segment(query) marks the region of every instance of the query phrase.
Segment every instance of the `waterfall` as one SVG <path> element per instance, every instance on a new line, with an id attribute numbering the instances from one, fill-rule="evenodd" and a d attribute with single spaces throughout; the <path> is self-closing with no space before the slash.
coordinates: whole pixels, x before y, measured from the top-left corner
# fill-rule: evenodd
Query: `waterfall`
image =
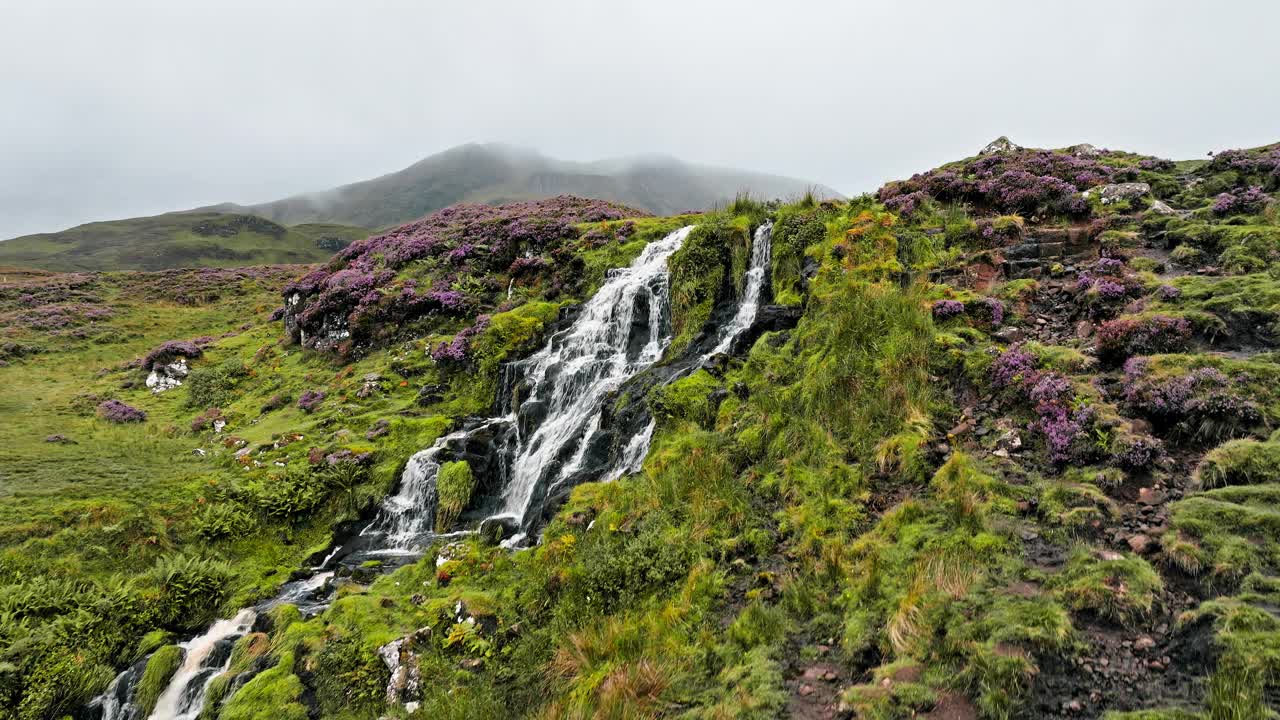
<path id="1" fill-rule="evenodd" d="M 443 462 L 478 434 L 502 432 L 509 456 L 500 466 L 503 482 L 499 515 L 524 530 L 532 520 L 527 516 L 534 498 L 583 468 L 592 436 L 600 429 L 603 406 L 624 382 L 659 359 L 672 338 L 667 261 L 682 245 L 693 227 L 688 225 L 647 246 L 630 266 L 609 271 L 601 289 L 585 303 L 570 327 L 553 335 L 541 350 L 524 360 L 511 363 L 506 371 L 521 389 L 521 401 L 501 415 L 444 436 L 408 459 L 397 492 L 385 499 L 376 517 L 337 561 L 348 561 L 358 553 L 416 557 L 433 536 L 437 501 L 436 478 Z M 205 633 L 182 644 L 185 659 L 162 694 L 149 720 L 194 720 L 202 710 L 208 684 L 229 667 L 231 646 L 250 630 L 259 613 L 279 603 L 294 603 L 307 614 L 321 611 L 330 600 L 325 587 L 333 572 L 326 569 L 339 551 L 336 547 L 307 577 L 285 584 L 275 598 L 214 623 Z M 123 672 L 87 709 L 101 720 L 142 720 L 134 701 L 144 661 Z M 607 480 L 640 469 L 655 425 L 651 424 L 629 441 Z M 522 411 L 528 416 L 537 419 L 528 433 L 519 432 Z M 748 279 L 748 291 L 755 302 L 762 282 Z M 759 250 L 753 248 L 753 272 Z"/>
<path id="2" fill-rule="evenodd" d="M 438 501 L 436 479 L 442 465 L 440 455 L 451 445 L 481 430 L 511 422 L 508 417 L 490 419 L 477 427 L 444 435 L 429 447 L 414 454 L 406 464 L 397 493 L 385 499 L 375 520 L 362 531 L 361 535 L 382 534 L 381 546 L 370 551 L 370 554 L 399 555 L 412 555 L 420 550 L 424 540 L 428 540 L 433 530 Z"/>
<path id="3" fill-rule="evenodd" d="M 521 438 L 511 463 L 500 515 L 524 526 L 535 492 L 570 476 L 581 467 L 589 436 L 598 424 L 604 401 L 626 380 L 658 360 L 671 339 L 667 259 L 680 248 L 693 226 L 687 226 L 648 246 L 629 267 L 611 271 L 605 284 L 583 307 L 580 315 L 568 331 L 551 338 L 542 350 L 512 366 L 530 389 L 522 405 L 536 408 L 545 416 L 527 438 Z"/>
<path id="4" fill-rule="evenodd" d="M 715 355 L 729 351 L 734 341 L 753 324 L 759 309 L 761 298 L 768 279 L 771 266 L 771 249 L 772 221 L 766 221 L 753 233 L 750 264 L 745 276 L 743 296 L 731 321 L 720 330 L 717 343 L 711 350 L 700 357 L 698 362 L 689 367 L 689 371 L 695 370 Z M 648 453 L 656 423 L 651 422 L 628 442 L 614 468 L 604 477 L 608 480 L 613 480 L 640 470 Z"/>
<path id="5" fill-rule="evenodd" d="M 209 682 L 228 667 L 233 643 L 250 630 L 257 614 L 252 608 L 242 610 L 234 618 L 218 620 L 204 634 L 179 645 L 184 649 L 184 660 L 159 698 L 149 720 L 194 720 L 200 713 Z"/>
<path id="6" fill-rule="evenodd" d="M 772 222 L 768 221 L 757 228 L 753 236 L 750 264 L 745 277 L 743 296 L 733 319 L 720 332 L 721 339 L 714 348 L 703 359 L 728 351 L 734 340 L 751 326 L 758 312 L 761 297 L 768 278 L 771 261 L 771 248 Z"/>

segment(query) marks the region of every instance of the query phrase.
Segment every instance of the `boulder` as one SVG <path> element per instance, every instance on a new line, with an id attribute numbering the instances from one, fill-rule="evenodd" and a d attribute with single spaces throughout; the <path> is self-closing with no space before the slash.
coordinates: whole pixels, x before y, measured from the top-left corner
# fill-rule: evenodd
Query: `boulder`
<path id="1" fill-rule="evenodd" d="M 496 545 L 520 532 L 520 526 L 514 518 L 505 516 L 487 518 L 481 522 L 478 531 L 479 536 L 484 540 Z"/>
<path id="2" fill-rule="evenodd" d="M 172 362 L 167 364 L 154 366 L 145 381 L 146 387 L 156 394 L 181 386 L 183 381 L 189 374 L 189 370 L 185 357 L 178 357 Z"/>
<path id="3" fill-rule="evenodd" d="M 986 155 L 1013 152 L 1015 152 L 1023 148 L 1015 144 L 1005 136 L 1001 136 L 986 145 L 979 153 L 979 155 Z"/>
<path id="4" fill-rule="evenodd" d="M 1095 195 L 1099 197 L 1103 205 L 1136 199 L 1151 194 L 1151 187 L 1148 183 L 1132 182 L 1102 185 L 1083 192 L 1086 198 Z"/>
<path id="5" fill-rule="evenodd" d="M 1095 157 L 1101 155 L 1102 151 L 1091 144 L 1085 143 L 1072 146 L 1069 150 L 1075 157 Z"/>
<path id="6" fill-rule="evenodd" d="M 1178 215 L 1179 213 L 1163 201 L 1156 199 L 1158 200 L 1154 200 L 1150 208 L 1150 212 L 1160 215 Z"/>

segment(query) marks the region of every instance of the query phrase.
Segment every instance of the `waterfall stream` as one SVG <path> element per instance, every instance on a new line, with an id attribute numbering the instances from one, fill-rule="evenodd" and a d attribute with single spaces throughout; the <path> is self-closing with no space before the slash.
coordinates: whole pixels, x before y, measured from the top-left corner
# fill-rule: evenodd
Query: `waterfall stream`
<path id="1" fill-rule="evenodd" d="M 704 360 L 717 354 L 729 351 L 733 342 L 752 325 L 758 312 L 762 295 L 768 278 L 771 262 L 772 221 L 768 221 L 758 227 L 753 235 L 750 264 L 745 276 L 743 295 L 733 319 L 720 331 L 721 338 L 715 347 L 705 356 Z"/>
<path id="2" fill-rule="evenodd" d="M 610 271 L 601 289 L 585 304 L 570 327 L 554 335 L 539 352 L 510 366 L 527 394 L 521 405 L 527 413 L 536 408 L 539 421 L 527 438 L 515 431 L 521 419 L 515 411 L 448 434 L 408 459 L 397 492 L 385 499 L 375 519 L 359 534 L 361 549 L 349 548 L 336 562 L 369 555 L 397 555 L 414 559 L 432 539 L 437 505 L 436 477 L 450 450 L 478 434 L 504 431 L 515 445 L 511 461 L 503 463 L 503 507 L 500 515 L 522 527 L 533 494 L 538 488 L 568 476 L 581 464 L 588 435 L 598 427 L 600 413 L 607 397 L 626 380 L 658 360 L 671 338 L 667 259 L 680 248 L 693 226 L 686 226 L 647 246 L 630 266 Z M 274 599 L 213 624 L 205 633 L 182 644 L 183 662 L 161 695 L 149 720 L 193 720 L 202 712 L 207 684 L 229 667 L 232 644 L 250 630 L 260 611 L 283 602 L 297 603 L 304 613 L 316 613 L 328 605 L 329 593 L 322 591 L 333 572 L 324 570 L 338 554 L 335 549 L 308 578 L 287 583 Z M 102 695 L 88 705 L 89 716 L 105 720 L 142 720 L 135 693 L 145 664 L 139 663 L 119 675 Z M 625 452 L 628 468 L 643 458 L 643 450 L 634 439 Z"/>
<path id="3" fill-rule="evenodd" d="M 505 544 L 521 541 L 532 528 L 531 506 L 583 468 L 590 443 L 600 429 L 604 407 L 621 385 L 660 358 L 672 339 L 667 261 L 682 245 L 693 227 L 688 225 L 647 246 L 630 266 L 609 271 L 602 288 L 584 304 L 570 326 L 554 334 L 532 357 L 510 363 L 505 371 L 514 393 L 507 412 L 445 435 L 408 459 L 396 492 L 385 499 L 377 515 L 354 540 L 331 551 L 309 576 L 285 584 L 275 598 L 214 623 L 205 633 L 182 644 L 183 660 L 148 718 L 152 720 L 192 720 L 200 715 L 209 683 L 229 667 L 232 644 L 251 630 L 259 614 L 279 603 L 294 603 L 307 615 L 322 611 L 330 602 L 331 563 L 349 564 L 369 555 L 415 559 L 434 538 L 437 503 L 436 477 L 443 463 L 475 439 L 504 445 L 496 470 L 501 478 L 500 509 L 491 519 L 506 523 L 515 533 Z M 714 348 L 699 359 L 694 369 L 716 354 L 729 350 L 734 340 L 753 324 L 767 280 L 770 261 L 771 224 L 756 229 L 742 297 L 733 320 L 720 330 Z M 103 720 L 143 720 L 135 697 L 145 660 L 122 672 L 88 707 L 88 717 Z M 656 425 L 651 421 L 617 450 L 617 458 L 599 478 L 611 480 L 641 469 Z"/>

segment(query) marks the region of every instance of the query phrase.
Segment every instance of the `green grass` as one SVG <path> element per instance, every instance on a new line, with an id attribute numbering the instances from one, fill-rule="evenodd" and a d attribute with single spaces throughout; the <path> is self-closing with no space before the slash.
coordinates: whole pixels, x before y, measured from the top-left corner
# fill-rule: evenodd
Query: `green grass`
<path id="1" fill-rule="evenodd" d="M 288 264 L 322 262 L 346 245 L 369 234 L 367 229 L 347 225 L 312 223 L 287 227 L 251 216 L 204 212 L 191 212 L 91 223 L 58 232 L 24 236 L 0 242 L 0 263 L 58 271 L 111 270 L 151 270 L 193 267 L 232 267 L 262 264 Z"/>

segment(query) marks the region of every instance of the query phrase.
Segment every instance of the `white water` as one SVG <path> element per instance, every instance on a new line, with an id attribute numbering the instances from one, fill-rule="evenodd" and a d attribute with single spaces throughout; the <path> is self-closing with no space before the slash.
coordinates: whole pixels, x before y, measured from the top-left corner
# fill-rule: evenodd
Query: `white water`
<path id="1" fill-rule="evenodd" d="M 771 244 L 772 222 L 768 221 L 757 228 L 753 236 L 750 264 L 745 276 L 743 297 L 732 320 L 720 330 L 719 339 L 715 347 L 700 358 L 698 363 L 690 366 L 690 370 L 696 369 L 715 355 L 728 351 L 735 340 L 753 324 L 758 313 L 761 298 L 771 265 Z M 650 447 L 656 423 L 652 420 L 647 427 L 630 440 L 614 468 L 606 475 L 605 480 L 614 480 L 629 474 L 639 472 Z"/>
<path id="2" fill-rule="evenodd" d="M 439 457 L 449 444 L 463 439 L 479 429 L 511 421 L 504 417 L 491 420 L 476 428 L 457 431 L 441 437 L 431 446 L 414 454 L 406 464 L 397 493 L 385 499 L 377 517 L 361 534 L 384 533 L 383 549 L 373 552 L 383 554 L 411 554 L 419 550 L 424 539 L 433 531 L 438 498 L 437 494 L 436 477 L 442 465 Z"/>
<path id="3" fill-rule="evenodd" d="M 218 620 L 202 635 L 180 644 L 184 651 L 184 661 L 171 679 L 169 684 L 158 700 L 148 720 L 192 720 L 200 714 L 207 688 L 212 679 L 226 669 L 230 659 L 230 651 L 228 647 L 219 648 L 220 643 L 231 642 L 248 632 L 257 616 L 255 610 L 248 608 L 240 611 L 234 618 Z M 217 656 L 215 650 L 220 650 Z"/>
<path id="4" fill-rule="evenodd" d="M 632 437 L 623 451 L 616 466 L 604 479 L 609 480 L 615 480 L 626 475 L 640 471 L 652 440 L 652 436 L 656 427 L 656 421 L 651 420 L 647 426 L 639 433 Z"/>
<path id="5" fill-rule="evenodd" d="M 502 514 L 523 523 L 537 485 L 544 481 L 554 483 L 568 477 L 580 467 L 589 431 L 598 419 L 603 400 L 626 380 L 657 360 L 671 340 L 667 259 L 680 248 L 693 226 L 687 226 L 648 246 L 629 267 L 612 272 L 600 290 L 583 306 L 581 314 L 565 336 L 553 338 L 541 351 L 517 364 L 520 375 L 533 385 L 527 401 L 545 403 L 547 415 L 528 439 L 523 438 L 511 467 Z M 630 358 L 628 350 L 636 298 L 648 302 L 648 340 L 636 356 Z M 543 475 L 565 448 L 576 442 L 580 443 L 577 454 L 547 478 Z"/>
<path id="6" fill-rule="evenodd" d="M 758 312 L 760 299 L 770 269 L 772 222 L 766 222 L 757 228 L 753 236 L 750 265 L 746 273 L 743 296 L 733 320 L 721 330 L 721 339 L 715 347 L 705 358 L 728 351 L 734 340 L 752 325 Z"/>
<path id="7" fill-rule="evenodd" d="M 545 404 L 548 412 L 528 438 L 518 438 L 500 513 L 522 525 L 539 484 L 555 485 L 581 468 L 590 435 L 599 427 L 603 401 L 626 380 L 658 360 L 671 340 L 667 259 L 680 248 L 693 226 L 687 226 L 648 246 L 629 267 L 611 271 L 601 289 L 585 305 L 568 331 L 555 335 L 536 355 L 512 365 L 530 389 L 526 400 Z M 449 445 L 484 427 L 518 421 L 514 412 L 470 429 L 448 434 L 409 459 L 396 494 L 386 499 L 378 516 L 360 535 L 383 533 L 377 553 L 414 554 L 433 529 L 437 499 L 435 478 L 441 466 L 439 455 Z M 248 632 L 258 613 L 250 607 L 230 619 L 216 621 L 205 633 L 182 644 L 185 659 L 160 698 L 149 720 L 192 720 L 200 714 L 209 682 L 230 665 L 225 645 Z M 102 720 L 136 720 L 136 708 L 129 703 L 138 675 L 126 670 L 91 706 L 102 708 Z M 640 469 L 655 425 L 651 424 L 629 441 L 611 478 Z M 268 606 L 283 602 L 299 602 L 321 587 L 334 573 L 324 572 L 285 585 Z M 643 346 L 631 350 L 637 301 L 648 309 Z M 546 473 L 571 446 L 575 452 L 549 477 Z M 321 603 L 309 606 L 317 610 L 325 606 Z M 754 292 L 758 300 L 760 281 Z"/>

